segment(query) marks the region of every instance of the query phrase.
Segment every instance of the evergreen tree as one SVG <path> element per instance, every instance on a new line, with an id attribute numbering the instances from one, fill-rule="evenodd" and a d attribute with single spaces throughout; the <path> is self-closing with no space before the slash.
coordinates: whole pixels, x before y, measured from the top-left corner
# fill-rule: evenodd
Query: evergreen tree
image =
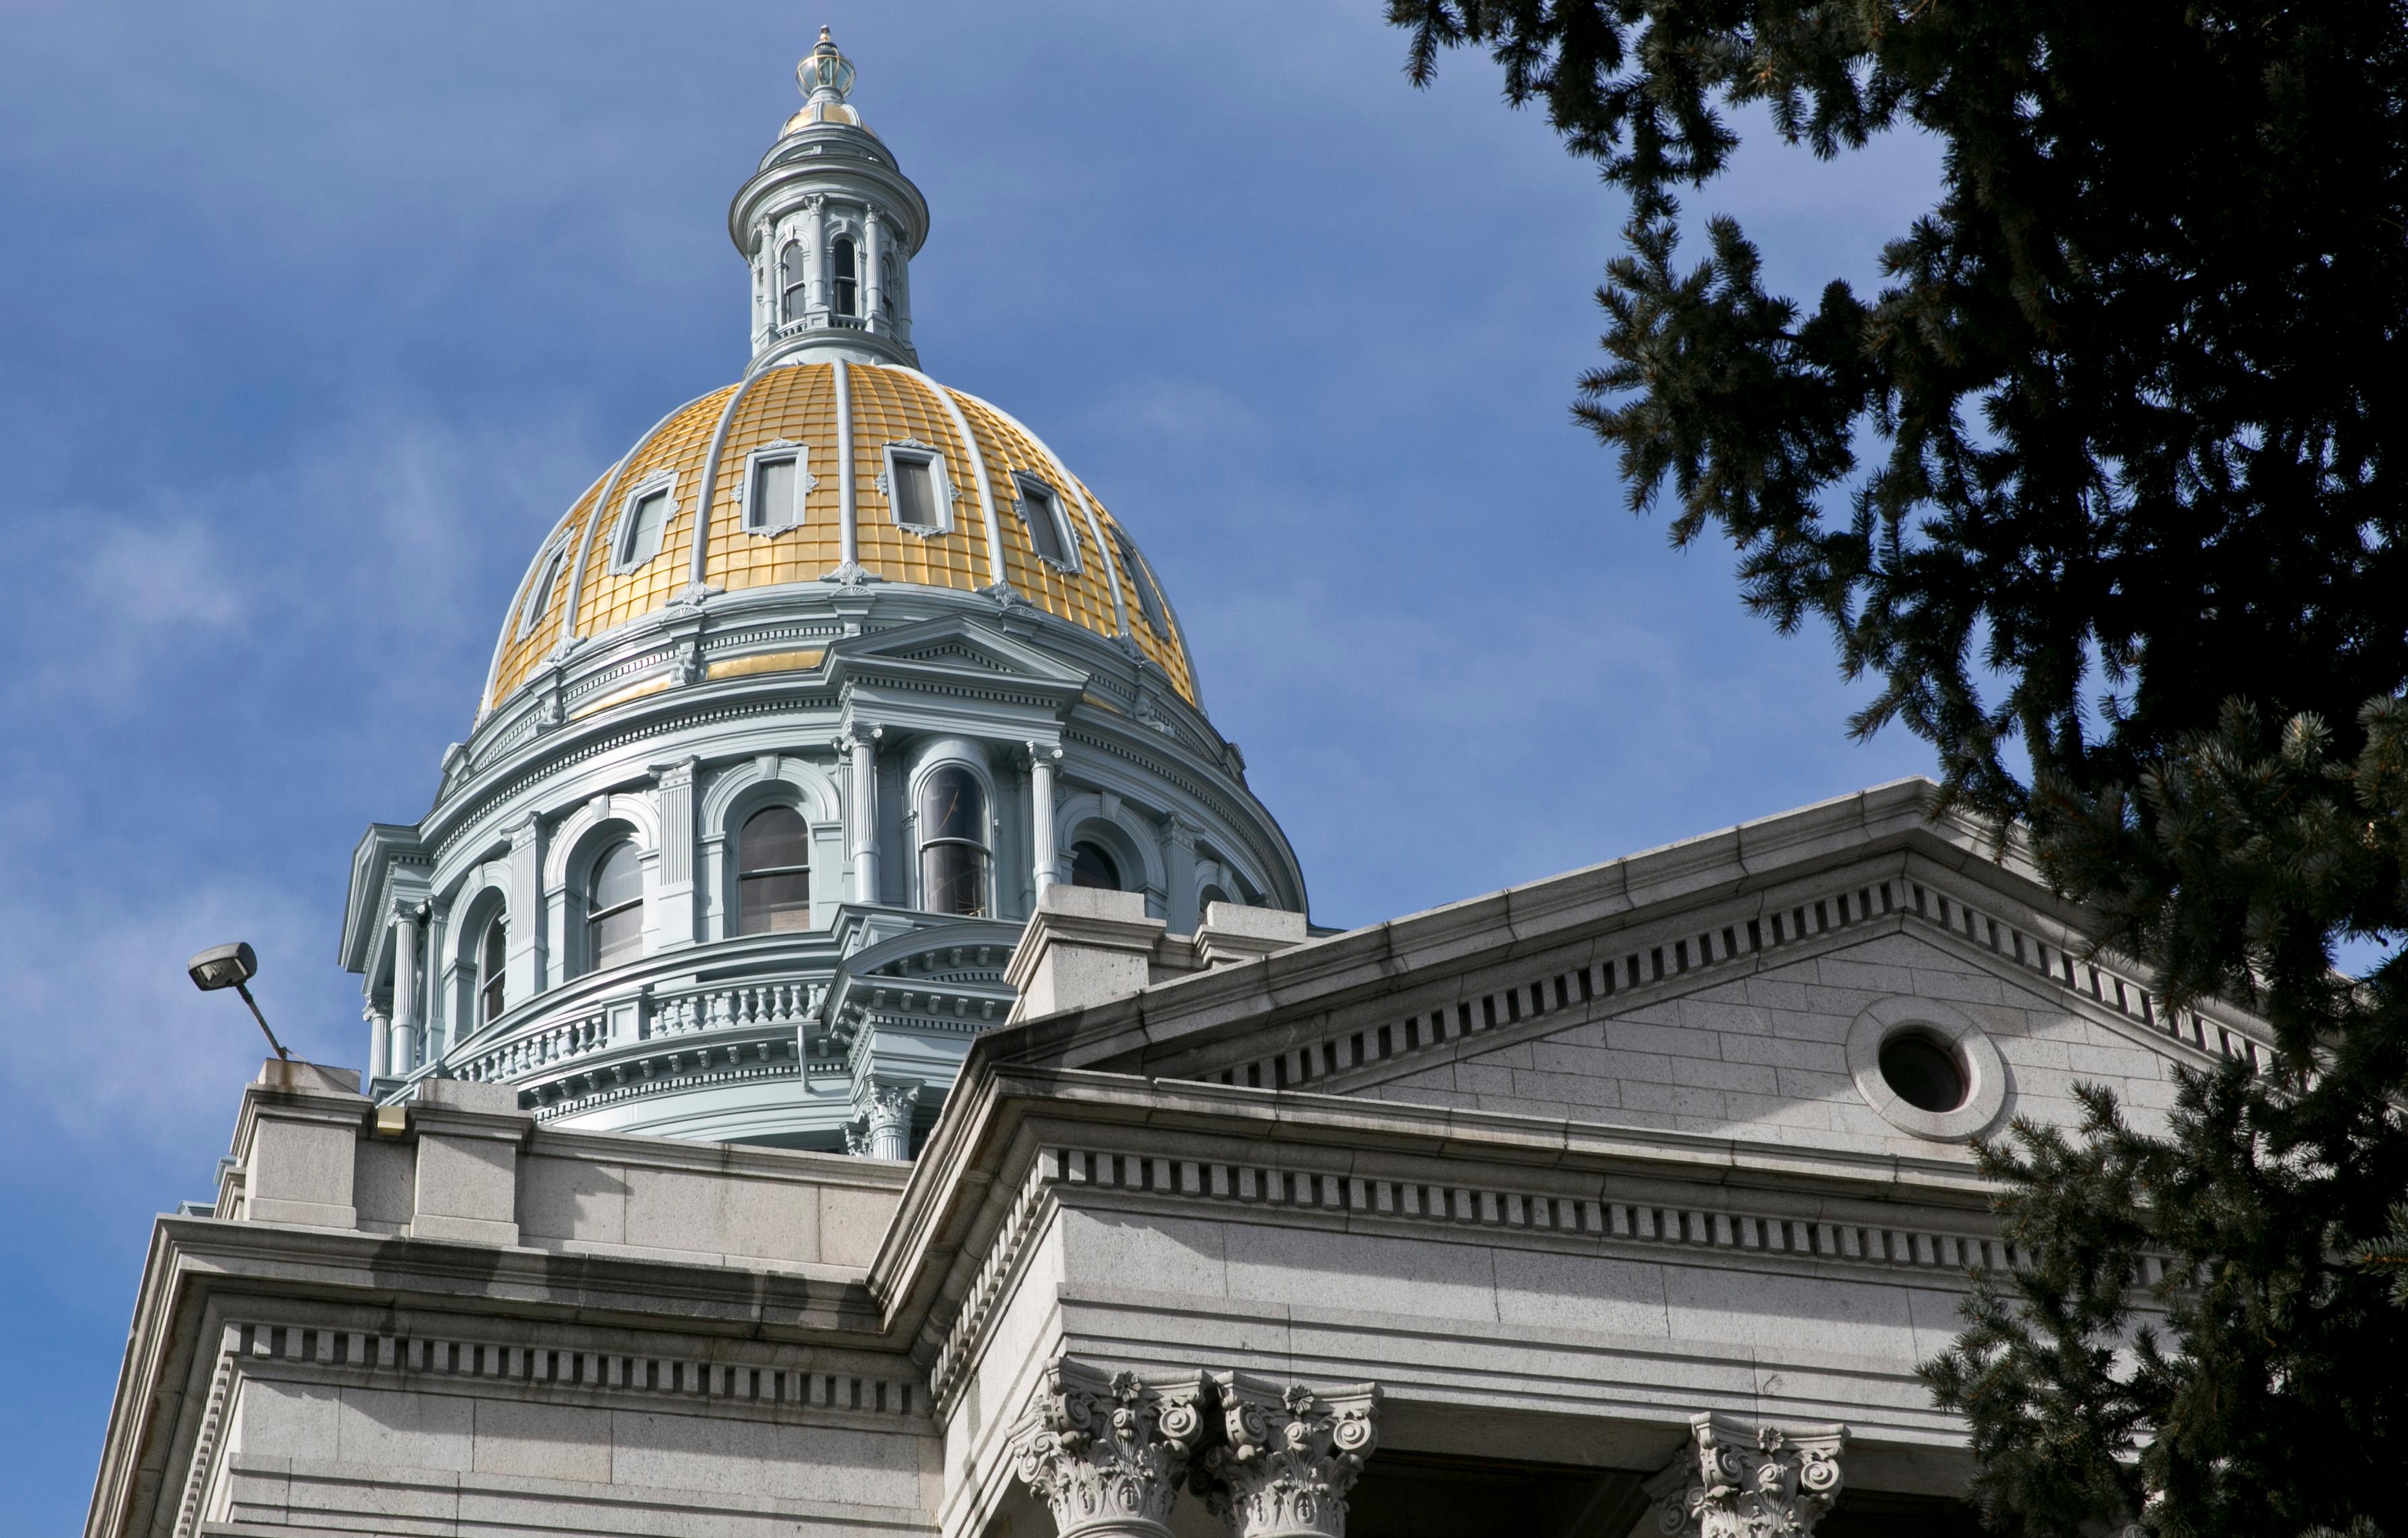
<path id="1" fill-rule="evenodd" d="M 1634 510 L 1672 496 L 1676 543 L 1719 529 L 1736 546 L 1744 601 L 1783 629 L 1828 622 L 1847 671 L 1879 684 L 1855 732 L 1899 722 L 1933 744 L 1956 801 L 2028 829 L 2052 883 L 2103 915 L 2104 941 L 2157 966 L 2174 1004 L 2215 994 L 2246 1001 L 2275 1027 L 2275 1059 L 2186 1076 L 2170 1129 L 2143 1133 L 2100 1092 L 2073 1135 L 2021 1123 L 1982 1153 L 2008 1229 L 2037 1263 L 1978 1290 L 1962 1337 L 1925 1375 L 1971 1426 L 1985 1517 L 2007 1532 L 2408 1535 L 2408 964 L 2394 958 L 2356 982 L 2332 970 L 2339 943 L 2408 933 L 2408 7 L 2368 0 L 2065 3 L 2061 0 L 1389 0 L 1420 81 L 1451 47 L 1489 48 L 1511 102 L 1541 104 L 1569 147 L 1630 199 L 1625 251 L 1606 267 L 1604 364 L 1582 380 L 1575 414 L 1617 451 Z M 1879 293 L 1829 284 L 1811 309 L 1764 290 L 1758 253 L 1731 219 L 1705 221 L 1703 257 L 1684 265 L 1678 193 L 1710 183 L 1737 150 L 1736 112 L 1832 158 L 1885 131 L 1928 131 L 1945 151 L 1936 204 L 1884 248 Z"/>

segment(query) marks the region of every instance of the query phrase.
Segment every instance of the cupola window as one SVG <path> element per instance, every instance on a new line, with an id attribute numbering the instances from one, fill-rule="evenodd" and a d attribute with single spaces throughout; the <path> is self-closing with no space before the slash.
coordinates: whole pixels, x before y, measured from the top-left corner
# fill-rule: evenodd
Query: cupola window
<path id="1" fill-rule="evenodd" d="M 507 927 L 506 914 L 497 913 L 486 926 L 480 946 L 478 971 L 478 1024 L 481 1027 L 499 1017 L 506 1009 Z"/>
<path id="2" fill-rule="evenodd" d="M 1142 616 L 1149 626 L 1159 636 L 1168 639 L 1169 632 L 1166 608 L 1150 572 L 1125 534 L 1114 530 L 1122 564 L 1138 597 Z"/>
<path id="3" fill-rule="evenodd" d="M 671 504 L 671 487 L 666 484 L 638 490 L 631 496 L 619 535 L 616 566 L 627 569 L 646 563 L 659 555 Z"/>
<path id="4" fill-rule="evenodd" d="M 810 836 L 807 824 L 795 808 L 773 805 L 753 813 L 743 825 L 738 840 L 738 933 L 747 935 L 807 929 L 810 927 Z"/>
<path id="5" fill-rule="evenodd" d="M 839 237 L 832 243 L 831 258 L 835 313 L 842 317 L 852 318 L 858 316 L 856 263 L 854 244 L 849 237 Z"/>
<path id="6" fill-rule="evenodd" d="M 1070 881 L 1074 886 L 1117 891 L 1124 889 L 1118 864 L 1102 846 L 1095 842 L 1082 841 L 1074 844 L 1071 852 Z"/>
<path id="7" fill-rule="evenodd" d="M 797 526 L 803 521 L 802 496 L 808 488 L 805 473 L 806 450 L 800 445 L 773 445 L 751 455 L 744 512 L 744 527 L 754 532 L 772 533 Z"/>
<path id="8" fill-rule="evenodd" d="M 889 252 L 881 255 L 881 280 L 879 294 L 879 308 L 884 318 L 891 320 L 895 313 L 895 295 L 897 269 L 893 254 Z"/>
<path id="9" fill-rule="evenodd" d="M 781 258 L 781 320 L 791 323 L 803 318 L 808 307 L 808 280 L 805 247 L 800 242 L 789 242 L 783 248 Z"/>
<path id="10" fill-rule="evenodd" d="M 921 907 L 925 911 L 960 916 L 982 916 L 986 911 L 985 796 L 980 780 L 968 767 L 944 764 L 930 771 L 921 785 L 918 812 L 922 894 Z"/>
<path id="11" fill-rule="evenodd" d="M 633 842 L 622 841 L 604 853 L 595 861 L 587 885 L 586 927 L 591 970 L 604 969 L 638 958 L 642 941 L 642 878 L 640 857 Z"/>
<path id="12" fill-rule="evenodd" d="M 1018 509 L 1037 554 L 1047 563 L 1063 569 L 1075 569 L 1076 564 L 1072 552 L 1074 541 L 1067 540 L 1057 496 L 1044 481 L 1025 472 L 1015 472 L 1014 481 L 1018 495 Z"/>

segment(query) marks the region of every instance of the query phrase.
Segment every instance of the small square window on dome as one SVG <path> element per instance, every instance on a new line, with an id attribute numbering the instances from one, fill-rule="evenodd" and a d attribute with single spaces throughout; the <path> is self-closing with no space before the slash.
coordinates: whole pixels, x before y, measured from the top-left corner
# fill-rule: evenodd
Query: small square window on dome
<path id="1" fill-rule="evenodd" d="M 878 478 L 878 490 L 887 498 L 896 525 L 908 532 L 928 537 L 950 532 L 953 526 L 951 507 L 954 496 L 942 454 L 933 447 L 913 438 L 884 444 L 885 471 Z"/>
<path id="2" fill-rule="evenodd" d="M 539 559 L 535 580 L 526 592 L 517 629 L 517 639 L 523 640 L 537 628 L 549 608 L 564 568 L 568 551 L 568 541 L 564 538 L 553 541 Z"/>
<path id="3" fill-rule="evenodd" d="M 742 526 L 749 532 L 774 536 L 803 525 L 805 498 L 817 482 L 808 471 L 808 451 L 805 445 L 782 439 L 752 452 L 748 457 L 742 491 L 743 504 Z"/>
<path id="4" fill-rule="evenodd" d="M 1017 494 L 1017 507 L 1036 554 L 1048 565 L 1066 573 L 1080 570 L 1076 535 L 1063 515 L 1061 498 L 1053 486 L 1039 477 L 1026 471 L 1013 471 L 1012 481 Z"/>
<path id="5" fill-rule="evenodd" d="M 638 483 L 625 495 L 611 544 L 613 571 L 628 571 L 644 565 L 660 555 L 667 524 L 676 511 L 674 472 L 668 472 Z"/>

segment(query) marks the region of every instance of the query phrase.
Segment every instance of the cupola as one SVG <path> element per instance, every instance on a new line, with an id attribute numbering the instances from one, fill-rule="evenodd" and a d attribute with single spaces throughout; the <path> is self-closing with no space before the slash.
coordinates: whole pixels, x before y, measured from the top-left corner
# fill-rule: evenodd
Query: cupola
<path id="1" fill-rule="evenodd" d="M 752 370 L 803 360 L 918 364 L 911 339 L 909 263 L 926 238 L 930 220 L 925 200 L 849 100 L 856 73 L 823 27 L 817 47 L 796 67 L 797 83 L 806 99 L 730 205 L 729 233 L 750 266 L 752 287 Z"/>

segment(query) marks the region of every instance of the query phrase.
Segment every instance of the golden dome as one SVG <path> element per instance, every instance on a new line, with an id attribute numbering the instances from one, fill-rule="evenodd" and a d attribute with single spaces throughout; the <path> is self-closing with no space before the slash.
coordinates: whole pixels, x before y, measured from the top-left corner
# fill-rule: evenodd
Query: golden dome
<path id="1" fill-rule="evenodd" d="M 994 406 L 899 366 L 827 361 L 771 367 L 674 410 L 579 498 L 543 544 L 507 616 L 481 709 L 489 710 L 524 684 L 566 640 L 592 638 L 657 612 L 695 590 L 727 592 L 842 579 L 845 525 L 853 526 L 861 572 L 882 582 L 976 592 L 1004 584 L 1042 611 L 1107 637 L 1126 636 L 1191 704 L 1197 697 L 1178 625 L 1143 559 L 1102 503 L 1025 427 Z M 889 497 L 889 469 L 897 459 L 932 462 L 937 527 L 904 524 Z M 748 483 L 762 462 L 793 454 L 794 522 L 783 526 L 747 506 Z M 1064 560 L 1040 555 L 1027 516 L 1052 495 Z M 628 546 L 643 502 L 665 490 L 657 533 Z M 699 548 L 695 539 L 697 497 L 709 500 Z M 839 419 L 838 399 L 849 398 L 850 426 Z M 848 438 L 853 474 L 843 474 Z"/>

